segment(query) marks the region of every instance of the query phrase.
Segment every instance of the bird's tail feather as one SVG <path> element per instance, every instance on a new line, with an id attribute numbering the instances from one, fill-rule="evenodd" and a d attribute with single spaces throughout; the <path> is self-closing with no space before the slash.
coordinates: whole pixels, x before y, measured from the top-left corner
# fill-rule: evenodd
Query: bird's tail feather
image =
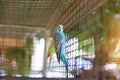
<path id="1" fill-rule="evenodd" d="M 66 76 L 68 79 L 68 62 L 64 55 L 62 55 L 61 61 L 64 63 L 67 75 Z"/>
<path id="2" fill-rule="evenodd" d="M 65 65 L 66 71 L 66 76 L 68 79 L 68 65 Z"/>

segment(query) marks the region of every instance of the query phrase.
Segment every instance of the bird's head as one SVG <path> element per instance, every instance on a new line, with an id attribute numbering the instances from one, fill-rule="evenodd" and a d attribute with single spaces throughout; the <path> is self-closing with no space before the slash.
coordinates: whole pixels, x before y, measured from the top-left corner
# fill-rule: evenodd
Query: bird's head
<path id="1" fill-rule="evenodd" d="M 63 32 L 63 25 L 61 25 L 59 24 L 58 26 L 61 31 Z"/>
<path id="2" fill-rule="evenodd" d="M 63 25 L 61 25 L 59 24 L 55 29 L 56 31 L 63 32 Z"/>

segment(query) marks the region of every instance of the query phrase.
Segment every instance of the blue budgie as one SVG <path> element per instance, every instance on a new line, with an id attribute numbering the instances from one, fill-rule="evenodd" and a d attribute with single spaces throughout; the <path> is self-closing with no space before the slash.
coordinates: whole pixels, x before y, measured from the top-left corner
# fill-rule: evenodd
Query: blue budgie
<path id="1" fill-rule="evenodd" d="M 59 26 L 55 28 L 54 33 L 54 42 L 55 50 L 57 57 L 58 62 L 60 63 L 60 59 L 64 64 L 66 69 L 67 76 L 68 78 L 68 62 L 65 56 L 66 49 L 65 48 L 67 41 L 67 40 L 64 33 L 63 32 L 63 25 L 59 25 Z"/>

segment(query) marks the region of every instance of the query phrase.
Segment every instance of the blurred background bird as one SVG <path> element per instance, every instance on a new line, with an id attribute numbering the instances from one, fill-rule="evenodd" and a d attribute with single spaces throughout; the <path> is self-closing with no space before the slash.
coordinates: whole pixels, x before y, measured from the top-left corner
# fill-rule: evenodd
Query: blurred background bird
<path id="1" fill-rule="evenodd" d="M 55 28 L 54 33 L 54 37 L 53 35 L 54 41 L 55 51 L 56 53 L 58 62 L 60 63 L 60 59 L 64 64 L 66 69 L 67 76 L 68 78 L 68 62 L 65 56 L 66 49 L 65 49 L 67 41 L 67 40 L 64 33 L 63 32 L 63 25 L 57 25 L 59 26 Z"/>
<path id="2" fill-rule="evenodd" d="M 52 62 L 53 55 L 55 52 L 54 44 L 54 40 L 52 39 L 51 38 L 50 45 L 48 51 L 49 64 L 49 68 L 50 68 L 51 60 Z"/>

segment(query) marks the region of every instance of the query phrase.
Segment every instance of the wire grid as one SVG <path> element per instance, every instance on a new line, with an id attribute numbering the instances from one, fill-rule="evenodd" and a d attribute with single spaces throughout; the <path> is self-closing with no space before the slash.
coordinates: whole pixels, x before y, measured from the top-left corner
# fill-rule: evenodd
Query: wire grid
<path id="1" fill-rule="evenodd" d="M 92 66 L 93 66 L 93 62 L 92 62 L 95 56 L 94 47 L 94 41 L 91 31 L 93 31 L 93 28 L 91 28 L 95 25 L 92 23 L 94 23 L 92 19 L 93 16 L 91 14 L 89 15 L 83 19 L 82 19 L 80 23 L 72 28 L 68 29 L 70 28 L 66 28 L 66 30 L 67 36 L 69 40 L 68 39 L 68 44 L 66 48 L 67 48 L 67 53 L 66 51 L 68 61 L 70 65 L 69 66 L 70 74 L 69 72 L 69 77 L 70 77 L 72 73 L 72 77 L 84 76 L 81 78 L 86 77 L 86 76 L 81 75 L 83 74 L 79 75 L 79 74 L 83 72 L 81 71 L 87 70 L 91 70 Z"/>
<path id="2" fill-rule="evenodd" d="M 88 73 L 87 69 L 88 70 L 91 70 L 91 67 L 94 65 L 87 63 L 87 64 L 82 61 L 82 59 L 87 60 L 92 62 L 91 60 L 94 58 L 94 52 L 95 54 L 94 50 L 95 51 L 94 49 L 89 49 L 94 47 L 94 41 L 92 37 L 93 35 L 92 31 L 93 32 L 99 32 L 99 29 L 95 29 L 97 25 L 97 23 L 99 23 L 100 18 L 99 9 L 95 11 L 94 11 L 90 14 L 88 15 L 77 24 L 73 26 L 75 27 L 66 27 L 65 31 L 66 35 L 68 38 L 68 44 L 66 46 L 66 56 L 69 63 L 69 78 L 74 77 L 86 78 L 87 76 L 89 79 L 88 75 L 90 76 L 91 78 L 91 71 L 89 71 L 90 73 Z M 66 75 L 64 66 L 61 62 L 60 65 L 57 63 L 57 60 L 53 60 L 53 66 L 51 66 L 55 69 L 59 68 L 59 71 L 55 70 L 53 70 L 59 73 L 62 73 L 62 77 Z M 4 32 L 7 33 L 7 34 L 3 35 L 5 33 L 3 33 L 2 33 L 3 37 L 10 36 L 10 34 L 8 33 L 10 33 L 13 31 L 11 30 L 7 32 Z M 12 33 L 13 36 L 12 37 L 15 35 L 15 36 L 19 36 L 16 34 Z M 7 68 L 9 68 L 9 64 L 7 64 Z M 85 75 L 85 70 L 86 72 L 87 70 L 88 76 L 86 73 Z M 3 32 L 8 30 L 0 30 L 3 31 Z M 6 47 L 3 47 L 3 49 L 6 49 Z M 72 22 L 68 22 L 71 24 L 72 24 Z M 83 65 L 85 65 L 88 67 L 85 67 Z M 8 41 L 9 43 L 10 45 L 10 41 Z M 15 30 L 18 30 L 19 33 L 19 30 L 17 29 Z M 98 44 L 97 44 L 98 46 L 100 45 Z M 83 66 L 84 67 L 80 67 L 82 66 Z M 14 32 L 16 33 L 18 32 Z M 86 54 L 87 52 L 87 56 Z M 82 74 L 83 72 L 84 74 Z M 17 46 L 17 43 L 16 44 Z M 57 64 L 59 65 L 56 65 Z"/>
<path id="3" fill-rule="evenodd" d="M 69 67 L 68 66 L 69 71 L 68 74 L 68 78 L 75 78 L 77 77 L 82 78 L 86 77 L 85 78 L 89 75 L 91 75 L 90 73 L 86 76 L 85 77 L 83 73 L 82 72 L 86 70 L 87 70 L 92 73 L 91 71 L 93 64 L 93 62 L 92 62 L 95 56 L 94 43 L 93 34 L 92 36 L 92 31 L 94 31 L 94 26 L 95 26 L 94 22 L 94 18 L 92 18 L 97 16 L 94 16 L 94 12 L 92 13 L 84 18 L 85 19 L 82 19 L 80 23 L 79 23 L 73 27 L 72 28 L 68 27 L 64 29 L 66 30 L 64 31 L 67 37 L 68 41 L 66 47 L 66 57 L 68 61 Z M 61 76 L 56 74 L 55 78 L 56 77 L 65 77 L 66 73 L 65 72 L 65 68 L 63 63 L 61 61 L 60 65 L 57 60 L 58 59 L 53 58 L 53 61 L 50 67 L 54 70 L 52 71 L 55 72 L 61 73 Z M 100 17 L 98 15 L 97 20 L 98 23 L 100 18 Z M 97 14 L 98 12 L 96 11 L 95 13 Z M 58 69 L 59 71 L 55 70 Z M 80 77 L 81 76 L 83 77 Z"/>
<path id="4" fill-rule="evenodd" d="M 75 77 L 79 77 L 83 74 L 79 75 L 82 71 L 87 70 L 91 70 L 91 69 L 93 65 L 92 61 L 95 56 L 94 47 L 94 41 L 93 37 L 92 32 L 94 32 L 94 26 L 95 26 L 93 17 L 97 17 L 93 15 L 96 13 L 96 14 L 99 13 L 91 10 L 96 7 L 98 7 L 95 5 L 94 4 L 96 3 L 97 4 L 101 3 L 101 1 L 89 1 L 75 0 L 77 1 L 73 1 L 66 11 L 64 13 L 59 22 L 64 24 L 63 25 L 65 26 L 65 30 L 64 31 L 68 39 L 68 42 L 66 46 L 66 55 L 69 65 L 68 69 L 69 67 L 68 77 L 71 78 Z M 60 69 L 59 73 L 61 73 L 65 76 L 66 75 L 64 65 L 62 63 L 58 64 L 57 61 L 58 60 L 53 60 L 53 66 L 52 64 L 51 68 L 54 68 L 52 69 L 59 67 Z M 98 15 L 96 21 L 99 22 L 100 18 Z M 91 13 L 87 16 L 85 16 L 89 13 Z M 91 5 L 93 5 L 95 6 L 92 6 L 91 8 Z M 87 76 L 84 76 L 81 78 L 85 77 Z M 56 62 L 57 64 L 57 67 L 56 66 Z M 84 19 L 83 17 L 84 15 Z M 57 71 L 56 69 L 55 71 Z M 88 10 L 88 13 L 87 12 Z"/>
<path id="5" fill-rule="evenodd" d="M 1 19 L 0 20 L 1 24 L 17 25 L 28 26 L 30 26 L 35 27 L 33 26 L 40 27 L 46 27 L 46 25 L 50 18 L 57 6 L 59 2 L 59 0 L 34 0 L 35 1 L 31 0 L 19 0 L 15 1 L 13 0 L 9 1 L 1 0 L 0 3 L 0 13 L 1 17 L 0 15 Z"/>
<path id="6" fill-rule="evenodd" d="M 61 24 L 62 22 L 65 27 L 65 29 L 64 31 L 68 39 L 68 42 L 66 46 L 66 56 L 69 64 L 69 68 L 68 77 L 71 78 L 76 77 L 84 79 L 88 79 L 93 80 L 93 77 L 98 79 L 96 74 L 95 76 L 92 71 L 93 65 L 94 64 L 96 64 L 96 62 L 93 62 L 97 52 L 96 51 L 100 49 L 95 50 L 95 46 L 98 46 L 98 48 L 103 41 L 101 41 L 98 43 L 94 41 L 95 39 L 99 41 L 100 39 L 101 38 L 96 39 L 97 37 L 95 38 L 96 35 L 99 36 L 104 36 L 100 33 L 102 33 L 102 29 L 103 25 L 102 20 L 102 14 L 101 8 L 97 8 L 98 7 L 96 6 L 92 7 L 90 6 L 94 4 L 94 0 L 93 3 L 88 1 L 89 2 L 79 1 L 75 1 L 76 4 L 68 9 L 65 14 L 64 14 L 60 20 Z M 58 72 L 65 74 L 65 69 L 63 64 L 61 62 L 61 64 L 56 66 L 60 68 L 61 66 L 61 70 Z M 94 11 L 90 11 L 90 7 L 92 9 L 96 8 Z M 85 3 L 89 5 L 85 7 L 84 6 L 86 5 L 84 5 Z M 107 58 L 103 61 L 101 62 L 106 62 Z M 102 56 L 105 56 L 107 54 L 102 54 Z M 53 59 L 54 63 L 58 63 L 55 61 Z M 54 67 L 55 69 L 56 64 L 51 67 L 55 66 Z M 101 66 L 101 63 L 98 63 L 98 65 L 100 64 Z M 88 13 L 85 12 L 88 11 Z M 82 4 L 83 2 L 84 4 Z M 95 34 L 96 32 L 97 34 Z M 62 64 L 62 66 L 60 65 Z M 97 1 L 96 2 L 97 4 Z M 99 1 L 98 2 L 99 4 Z M 82 11 L 84 12 L 81 12 Z M 84 13 L 86 14 L 83 14 Z M 97 57 L 98 59 L 98 56 Z"/>
<path id="7" fill-rule="evenodd" d="M 100 6 L 100 5 L 104 4 L 107 0 L 102 1 L 100 0 L 91 0 L 93 1 L 85 0 L 76 0 L 72 1 L 73 0 L 69 1 L 72 3 L 68 6 L 67 6 L 66 10 L 64 10 L 62 15 L 59 17 L 61 17 L 58 22 L 57 24 L 61 23 L 66 27 L 71 27 L 75 25 L 77 23 L 79 23 L 79 21 L 89 14 L 94 10 Z"/>
<path id="8" fill-rule="evenodd" d="M 66 47 L 66 57 L 68 61 L 69 66 L 68 67 L 69 71 L 68 74 L 68 78 L 74 78 L 78 77 L 81 78 L 80 76 L 82 75 L 82 78 L 87 76 L 83 76 L 82 72 L 85 70 L 91 71 L 93 64 L 93 60 L 95 56 L 94 44 L 94 40 L 92 34 L 91 30 L 92 32 L 94 28 L 93 26 L 96 26 L 92 23 L 94 23 L 93 15 L 91 14 L 89 15 L 82 20 L 81 21 L 80 23 L 75 26 L 71 28 L 66 28 L 65 31 L 66 35 L 68 39 L 68 41 Z M 60 65 L 55 57 L 57 56 L 53 57 L 53 59 L 52 63 L 50 67 L 52 72 L 56 72 L 56 75 L 53 77 L 66 77 L 66 74 L 64 65 L 61 61 Z M 60 75 L 57 75 L 57 73 L 60 73 Z M 88 19 L 93 19 L 91 20 Z M 90 76 L 90 73 L 89 74 Z"/>
<path id="9" fill-rule="evenodd" d="M 104 40 L 100 39 L 100 37 L 105 37 L 103 36 L 107 34 L 104 33 L 104 29 L 106 32 L 106 28 L 104 28 L 106 25 L 103 14 L 104 14 L 104 11 L 107 7 L 104 6 L 112 6 L 108 3 L 99 8 L 97 8 L 93 11 L 89 11 L 91 12 L 85 16 L 84 17 L 84 18 L 79 17 L 80 14 L 78 15 L 75 14 L 79 13 L 79 7 L 77 10 L 75 7 L 74 11 L 75 9 L 74 15 L 69 11 L 74 9 L 69 8 L 71 9 L 69 10 L 68 8 L 68 13 L 65 14 L 61 19 L 61 23 L 63 22 L 64 26 L 65 24 L 65 29 L 64 31 L 68 39 L 68 42 L 66 46 L 66 55 L 69 65 L 68 79 L 69 78 L 78 78 L 91 80 L 96 79 L 106 79 L 108 76 L 114 80 L 115 79 L 117 79 L 111 73 L 104 70 L 102 72 L 103 67 L 102 66 L 109 62 L 108 58 L 108 54 L 104 53 L 105 48 L 106 49 L 105 45 L 104 47 L 101 48 L 102 49 L 100 52 L 100 48 L 101 44 L 103 46 Z M 64 76 L 65 72 L 64 69 L 64 65 L 62 63 L 60 64 L 59 69 L 61 66 L 61 70 L 59 72 L 63 73 Z M 95 68 L 95 66 L 94 64 L 96 64 L 100 67 L 97 67 L 97 70 L 95 69 L 93 70 L 98 71 L 100 69 L 99 73 L 95 74 L 92 70 L 94 69 L 91 68 Z M 110 45 L 112 47 L 113 47 L 111 43 Z M 54 67 L 54 69 L 56 65 L 55 63 Z M 78 18 L 81 18 L 79 21 Z M 101 55 L 101 59 L 99 59 L 100 57 Z M 113 5 L 115 5 L 114 2 Z M 111 61 L 113 59 L 112 57 Z M 115 3 L 118 4 L 120 3 Z M 54 61 L 55 62 L 58 60 Z M 90 4 L 92 4 L 91 2 Z M 82 9 L 84 9 L 83 7 Z M 96 49 L 95 47 L 96 45 Z M 110 51 L 109 49 L 108 51 Z M 102 52 L 103 50 L 103 54 Z M 95 57 L 96 55 L 96 59 Z M 79 1 L 78 2 L 79 4 Z M 69 15 L 66 15 L 67 14 Z M 72 18 L 73 17 L 75 18 Z M 110 47 L 109 48 L 110 50 Z M 99 61 L 100 60 L 102 61 Z M 62 67 L 61 65 L 62 64 Z M 109 76 L 110 75 L 112 76 Z"/>

